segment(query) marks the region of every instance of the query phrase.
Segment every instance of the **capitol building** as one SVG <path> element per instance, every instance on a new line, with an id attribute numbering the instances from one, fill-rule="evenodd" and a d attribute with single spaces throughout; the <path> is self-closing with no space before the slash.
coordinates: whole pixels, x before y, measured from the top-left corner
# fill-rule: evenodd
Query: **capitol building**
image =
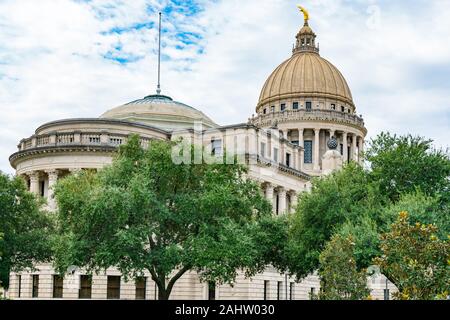
<path id="1" fill-rule="evenodd" d="M 45 199 L 49 212 L 57 209 L 52 189 L 58 180 L 80 170 L 97 170 L 111 163 L 118 146 L 125 143 L 131 134 L 139 134 L 143 148 L 153 139 L 172 140 L 182 138 L 210 148 L 215 153 L 231 150 L 244 155 L 249 168 L 249 176 L 260 184 L 261 190 L 272 205 L 274 215 L 288 214 L 294 211 L 299 193 L 310 191 L 312 178 L 328 174 L 350 161 L 362 163 L 362 154 L 367 133 L 363 118 L 359 115 L 349 87 L 342 73 L 331 63 L 322 57 L 316 44 L 316 35 L 305 18 L 305 22 L 297 34 L 291 56 L 275 69 L 262 86 L 259 100 L 255 101 L 256 113 L 245 123 L 221 126 L 197 109 L 161 94 L 159 89 L 156 94 L 107 110 L 97 118 L 81 118 L 58 120 L 43 124 L 30 136 L 19 141 L 17 152 L 9 156 L 10 164 L 27 183 L 31 192 Z M 104 273 L 89 275 L 81 268 L 75 268 L 62 278 L 56 273 L 51 264 L 38 264 L 35 270 L 10 274 L 9 299 L 157 299 L 157 289 L 149 273 L 143 278 L 126 282 L 118 270 L 111 268 Z M 309 299 L 311 293 L 318 293 L 320 285 L 318 276 L 314 273 L 299 282 L 269 266 L 264 272 L 250 279 L 239 273 L 234 286 L 224 285 L 215 287 L 201 282 L 196 272 L 186 273 L 175 285 L 170 298 L 192 300 L 213 299 L 274 300 Z M 391 294 L 396 288 L 380 274 L 367 278 L 374 298 L 382 299 Z"/>

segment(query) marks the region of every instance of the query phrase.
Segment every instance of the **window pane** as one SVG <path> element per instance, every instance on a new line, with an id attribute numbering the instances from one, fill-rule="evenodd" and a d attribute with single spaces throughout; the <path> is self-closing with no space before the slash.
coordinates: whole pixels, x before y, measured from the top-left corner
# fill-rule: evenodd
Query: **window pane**
<path id="1" fill-rule="evenodd" d="M 21 281 L 22 283 L 21 279 L 22 279 L 20 274 L 19 276 L 18 274 L 17 278 L 18 286 L 18 298 L 22 297 L 21 296 Z"/>
<path id="2" fill-rule="evenodd" d="M 211 140 L 212 150 L 212 155 L 221 155 L 222 153 L 222 140 L 218 139 L 216 140 Z"/>
<path id="3" fill-rule="evenodd" d="M 32 296 L 33 298 L 37 298 L 39 294 L 39 275 L 33 275 L 32 280 Z"/>
<path id="4" fill-rule="evenodd" d="M 79 298 L 82 299 L 91 299 L 92 287 L 92 277 L 87 275 L 81 275 L 80 278 L 80 285 Z"/>
<path id="5" fill-rule="evenodd" d="M 216 293 L 216 284 L 213 282 L 209 282 L 208 285 L 208 300 L 217 300 L 215 299 Z"/>
<path id="6" fill-rule="evenodd" d="M 312 141 L 305 140 L 304 143 L 304 163 L 307 164 L 311 164 L 312 162 Z"/>
<path id="7" fill-rule="evenodd" d="M 140 277 L 136 279 L 136 300 L 145 300 L 146 298 L 146 286 L 147 278 L 145 277 Z"/>
<path id="8" fill-rule="evenodd" d="M 293 110 L 298 110 L 299 106 L 299 103 L 298 102 L 294 102 L 293 105 Z"/>
<path id="9" fill-rule="evenodd" d="M 264 300 L 268 300 L 268 295 L 269 285 L 269 281 L 265 280 L 264 283 L 264 294 L 263 298 Z"/>
<path id="10" fill-rule="evenodd" d="M 63 298 L 63 277 L 62 277 L 58 275 L 54 275 L 53 278 L 53 298 Z"/>
<path id="11" fill-rule="evenodd" d="M 107 281 L 107 299 L 120 299 L 120 281 L 121 277 L 119 276 L 108 276 Z"/>
<path id="12" fill-rule="evenodd" d="M 310 102 L 306 102 L 306 109 L 307 111 L 311 111 L 312 109 L 312 103 Z"/>

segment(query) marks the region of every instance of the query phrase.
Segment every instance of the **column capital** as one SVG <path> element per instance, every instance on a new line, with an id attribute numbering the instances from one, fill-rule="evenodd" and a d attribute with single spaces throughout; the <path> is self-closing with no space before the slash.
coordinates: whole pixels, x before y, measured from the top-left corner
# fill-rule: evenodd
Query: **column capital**
<path id="1" fill-rule="evenodd" d="M 315 134 L 319 134 L 321 129 L 319 128 L 315 128 L 313 129 L 315 133 Z"/>
<path id="2" fill-rule="evenodd" d="M 286 194 L 287 192 L 287 191 L 283 186 L 280 186 L 276 187 L 277 192 L 280 194 Z"/>
<path id="3" fill-rule="evenodd" d="M 52 175 L 59 175 L 60 171 L 61 170 L 55 169 L 51 169 L 43 171 L 49 175 L 49 176 Z"/>
<path id="4" fill-rule="evenodd" d="M 30 171 L 32 172 L 28 172 L 25 174 L 29 176 L 27 177 L 29 177 L 31 181 L 38 181 L 40 179 L 41 173 L 40 171 Z"/>

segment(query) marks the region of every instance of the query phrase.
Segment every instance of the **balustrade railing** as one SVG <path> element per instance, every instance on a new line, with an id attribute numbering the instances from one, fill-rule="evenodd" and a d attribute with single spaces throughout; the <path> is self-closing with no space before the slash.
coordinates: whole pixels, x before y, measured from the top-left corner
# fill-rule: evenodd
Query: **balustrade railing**
<path id="1" fill-rule="evenodd" d="M 289 121 L 304 120 L 326 120 L 330 121 L 343 122 L 359 126 L 364 128 L 364 122 L 363 118 L 356 115 L 338 111 L 332 110 L 313 110 L 309 111 L 305 110 L 284 110 L 286 111 L 262 114 L 250 119 L 251 123 L 257 125 L 262 126 L 269 125 L 275 120 L 279 122 Z"/>
<path id="2" fill-rule="evenodd" d="M 129 136 L 125 135 L 111 134 L 102 132 L 100 133 L 88 133 L 72 132 L 64 133 L 47 134 L 39 136 L 35 136 L 22 140 L 19 146 L 19 151 L 24 151 L 29 149 L 62 146 L 104 146 L 117 147 L 127 142 Z M 148 138 L 141 138 L 141 147 L 147 148 L 151 139 Z"/>

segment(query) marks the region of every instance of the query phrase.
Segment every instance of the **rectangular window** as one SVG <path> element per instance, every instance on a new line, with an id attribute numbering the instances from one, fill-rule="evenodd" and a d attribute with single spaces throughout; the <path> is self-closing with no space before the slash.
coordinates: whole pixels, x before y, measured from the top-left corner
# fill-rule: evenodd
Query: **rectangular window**
<path id="1" fill-rule="evenodd" d="M 32 278 L 32 298 L 38 298 L 39 294 L 39 275 L 33 275 Z"/>
<path id="2" fill-rule="evenodd" d="M 263 110 L 263 114 L 267 114 L 267 109 L 266 108 Z"/>
<path id="3" fill-rule="evenodd" d="M 345 107 L 343 106 L 341 106 L 341 111 L 344 112 L 345 112 Z"/>
<path id="4" fill-rule="evenodd" d="M 271 112 L 274 113 L 275 111 L 275 106 L 271 106 Z"/>
<path id="5" fill-rule="evenodd" d="M 212 301 L 216 300 L 216 284 L 213 282 L 209 282 L 208 285 L 208 300 Z"/>
<path id="6" fill-rule="evenodd" d="M 41 197 L 44 197 L 45 195 L 45 181 L 41 181 L 40 184 L 40 193 Z"/>
<path id="7" fill-rule="evenodd" d="M 120 285 L 121 277 L 119 276 L 108 276 L 107 279 L 107 299 L 120 299 Z"/>
<path id="8" fill-rule="evenodd" d="M 298 110 L 299 108 L 299 103 L 298 102 L 294 102 L 293 105 L 293 110 Z"/>
<path id="9" fill-rule="evenodd" d="M 274 156 L 274 162 L 278 163 L 278 155 L 279 151 L 278 148 L 274 148 L 273 150 Z"/>
<path id="10" fill-rule="evenodd" d="M 304 143 L 304 163 L 307 164 L 311 164 L 312 162 L 312 141 L 310 140 L 305 140 Z"/>
<path id="11" fill-rule="evenodd" d="M 290 167 L 291 163 L 291 154 L 287 153 L 286 154 L 286 166 Z"/>
<path id="12" fill-rule="evenodd" d="M 307 111 L 311 111 L 312 109 L 312 102 L 306 102 L 306 109 Z"/>
<path id="13" fill-rule="evenodd" d="M 146 286 L 147 278 L 145 277 L 138 277 L 135 282 L 135 287 L 136 285 L 135 292 L 135 299 L 138 300 L 145 300 L 146 298 Z"/>
<path id="14" fill-rule="evenodd" d="M 313 300 L 315 296 L 315 289 L 313 286 L 310 290 L 310 300 Z"/>
<path id="15" fill-rule="evenodd" d="M 269 282 L 270 281 L 266 280 L 264 282 L 264 293 L 263 300 L 268 300 L 269 296 L 268 297 L 269 287 Z"/>
<path id="16" fill-rule="evenodd" d="M 281 300 L 282 288 L 282 283 L 283 282 L 279 281 L 277 283 L 277 300 Z"/>
<path id="17" fill-rule="evenodd" d="M 222 140 L 218 139 L 212 139 L 211 142 L 212 150 L 211 152 L 213 156 L 218 156 L 222 155 Z"/>
<path id="18" fill-rule="evenodd" d="M 59 298 L 59 299 L 63 298 L 63 277 L 62 277 L 58 275 L 54 275 L 53 278 L 53 298 Z"/>
<path id="19" fill-rule="evenodd" d="M 281 111 L 285 111 L 286 107 L 286 104 L 281 104 L 281 108 L 280 106 Z"/>
<path id="20" fill-rule="evenodd" d="M 260 153 L 262 157 L 265 157 L 266 153 L 266 144 L 263 142 L 261 142 L 260 149 Z"/>
<path id="21" fill-rule="evenodd" d="M 332 110 L 336 110 L 336 105 L 335 104 L 331 104 L 331 108 Z"/>
<path id="22" fill-rule="evenodd" d="M 290 285 L 290 289 L 289 293 L 290 297 L 290 300 L 294 300 L 294 295 L 295 283 L 291 282 Z"/>
<path id="23" fill-rule="evenodd" d="M 86 275 L 81 275 L 80 277 L 80 281 L 79 298 L 82 299 L 91 299 L 92 287 L 92 276 Z"/>
<path id="24" fill-rule="evenodd" d="M 20 280 L 22 280 L 21 275 L 19 275 L 17 276 L 18 288 L 18 298 L 21 298 L 21 285 L 22 281 Z"/>
<path id="25" fill-rule="evenodd" d="M 384 289 L 384 300 L 390 300 L 390 296 L 389 289 Z"/>

